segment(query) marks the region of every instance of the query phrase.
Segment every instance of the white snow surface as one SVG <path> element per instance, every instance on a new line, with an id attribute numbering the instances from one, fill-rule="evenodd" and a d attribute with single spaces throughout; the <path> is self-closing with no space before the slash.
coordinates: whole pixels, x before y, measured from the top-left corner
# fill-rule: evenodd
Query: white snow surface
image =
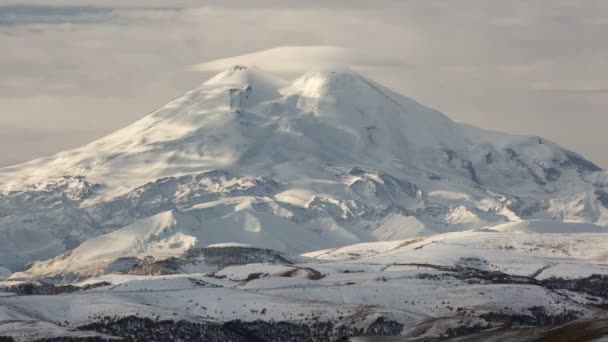
<path id="1" fill-rule="evenodd" d="M 402 336 L 437 337 L 449 329 L 479 324 L 481 328 L 489 326 L 484 314 L 492 313 L 509 317 L 533 316 L 540 311 L 543 315 L 556 316 L 571 313 L 580 318 L 600 317 L 601 312 L 588 304 L 605 304 L 608 300 L 585 293 L 585 289 L 555 290 L 529 280 L 541 281 L 553 278 L 575 279 L 598 275 L 608 275 L 608 264 L 604 264 L 608 233 L 527 233 L 477 232 L 470 231 L 443 234 L 415 239 L 366 243 L 307 253 L 302 262 L 277 264 L 257 263 L 225 267 L 215 272 L 150 276 L 108 274 L 89 279 L 76 285 L 94 284 L 104 281 L 112 284 L 88 290 L 55 296 L 0 296 L 0 335 L 9 335 L 25 341 L 33 330 L 41 332 L 80 327 L 106 316 L 118 318 L 132 316 L 199 322 L 225 322 L 234 320 L 278 322 L 285 321 L 306 324 L 311 320 L 364 328 L 380 317 L 403 324 Z M 457 275 L 463 270 L 478 270 L 482 272 L 500 272 L 514 278 L 510 281 L 493 282 L 479 279 L 479 275 L 462 278 Z M 229 245 L 213 247 L 219 249 L 250 248 L 246 246 Z M 29 330 L 20 331 L 14 326 L 28 322 Z M 501 326 L 500 320 L 493 323 L 494 328 Z"/>
<path id="2" fill-rule="evenodd" d="M 367 264 L 392 265 L 389 269 L 398 270 L 401 264 L 418 264 L 471 267 L 483 270 L 498 271 L 512 275 L 531 276 L 542 269 L 542 276 L 546 278 L 551 276 L 571 278 L 587 277 L 593 274 L 608 274 L 608 264 L 606 264 L 606 246 L 608 246 L 608 233 L 574 233 L 564 234 L 528 233 L 476 232 L 467 232 L 449 233 L 423 238 L 383 242 L 366 243 L 307 253 L 305 256 L 327 261 L 344 260 L 352 260 L 356 263 Z M 570 266 L 569 274 L 560 270 Z"/>
<path id="3" fill-rule="evenodd" d="M 0 265 L 17 272 L 39 259 L 29 271 L 39 275 L 72 277 L 80 271 L 99 276 L 141 257 L 169 258 L 191 248 L 230 242 L 296 253 L 366 242 L 412 238 L 475 229 L 490 229 L 507 232 L 546 232 L 596 232 L 608 226 L 608 185 L 606 173 L 584 158 L 542 138 L 496 133 L 454 122 L 445 115 L 398 94 L 348 69 L 310 72 L 292 81 L 281 80 L 255 67 L 235 66 L 221 73 L 190 92 L 128 126 L 86 146 L 0 170 Z M 570 222 L 566 227 L 538 222 Z"/>
<path id="4" fill-rule="evenodd" d="M 604 233 L 608 232 L 608 228 L 592 224 L 586 223 L 562 222 L 538 220 L 532 220 L 530 221 L 519 221 L 506 223 L 494 226 L 484 229 L 487 231 L 494 231 L 508 233 Z"/>

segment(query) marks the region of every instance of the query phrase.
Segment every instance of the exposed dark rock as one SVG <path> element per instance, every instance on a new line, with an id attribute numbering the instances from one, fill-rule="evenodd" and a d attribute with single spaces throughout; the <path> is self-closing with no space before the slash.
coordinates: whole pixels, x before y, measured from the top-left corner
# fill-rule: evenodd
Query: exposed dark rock
<path id="1" fill-rule="evenodd" d="M 244 282 L 247 282 L 258 279 L 264 276 L 266 274 L 262 273 L 251 273 L 246 277 L 248 278 L 245 278 Z"/>
<path id="2" fill-rule="evenodd" d="M 108 342 L 119 341 L 123 341 L 125 340 L 109 339 L 101 337 L 56 337 L 54 338 L 45 338 L 36 340 L 35 342 Z"/>
<path id="3" fill-rule="evenodd" d="M 354 167 L 350 169 L 348 173 L 353 176 L 362 175 L 366 173 L 367 172 L 363 169 L 358 167 Z"/>
<path id="4" fill-rule="evenodd" d="M 524 166 L 532 177 L 535 183 L 542 186 L 547 184 L 531 167 L 523 162 L 520 161 Z"/>
<path id="5" fill-rule="evenodd" d="M 589 277 L 574 279 L 566 279 L 553 277 L 543 280 L 542 283 L 545 287 L 552 289 L 563 289 L 577 292 L 581 292 L 607 299 L 608 299 L 608 276 L 595 274 Z"/>
<path id="6" fill-rule="evenodd" d="M 485 160 L 486 164 L 493 164 L 494 160 L 493 162 L 493 156 L 491 152 L 488 152 L 485 156 Z"/>
<path id="7" fill-rule="evenodd" d="M 572 152 L 566 151 L 562 151 L 567 155 L 567 160 L 562 162 L 562 166 L 574 166 L 579 173 L 590 173 L 603 170 L 600 167 L 578 155 Z"/>
<path id="8" fill-rule="evenodd" d="M 522 218 L 528 218 L 540 211 L 547 209 L 549 207 L 549 203 L 537 201 L 535 202 L 527 202 L 520 199 L 511 203 L 506 206 L 515 213 Z"/>
<path id="9" fill-rule="evenodd" d="M 464 169 L 468 170 L 472 181 L 476 183 L 476 184 L 480 184 L 480 182 L 476 174 L 476 171 L 471 161 L 466 160 L 462 160 L 461 163 L 461 167 Z"/>
<path id="10" fill-rule="evenodd" d="M 449 163 L 450 162 L 456 157 L 456 152 L 452 150 L 447 148 L 443 148 L 442 151 L 446 156 Z"/>
<path id="11" fill-rule="evenodd" d="M 274 250 L 251 247 L 204 247 L 206 248 L 192 249 L 187 253 L 186 258 L 191 258 L 199 254 L 204 256 L 207 263 L 222 267 L 234 265 L 241 265 L 255 263 L 288 264 L 293 263 L 282 255 Z"/>
<path id="12" fill-rule="evenodd" d="M 365 329 L 360 330 L 346 325 L 337 325 L 330 322 L 314 322 L 310 324 L 298 324 L 286 322 L 271 323 L 258 321 L 256 322 L 244 322 L 236 321 L 227 323 L 223 326 L 230 326 L 241 331 L 245 332 L 250 336 L 254 336 L 261 341 L 275 341 L 296 342 L 319 341 L 332 341 L 344 337 L 359 335 L 390 336 L 396 336 L 403 330 L 403 326 L 399 323 L 385 319 L 384 317 L 380 317 Z"/>
<path id="13" fill-rule="evenodd" d="M 431 180 L 441 180 L 441 177 L 438 175 L 432 173 L 428 175 L 428 178 Z"/>
<path id="14" fill-rule="evenodd" d="M 505 150 L 509 157 L 509 159 L 515 161 L 517 165 L 518 166 L 526 169 L 536 184 L 541 185 L 546 185 L 546 183 L 534 170 L 534 169 L 523 160 L 521 159 L 519 155 L 514 149 L 510 148 L 506 148 Z"/>
<path id="15" fill-rule="evenodd" d="M 151 258 L 146 258 L 125 272 L 126 274 L 143 275 L 160 275 L 181 273 L 181 266 L 195 263 L 202 261 L 213 268 L 215 271 L 228 266 L 242 265 L 256 263 L 285 264 L 292 264 L 292 261 L 280 253 L 274 250 L 243 246 L 236 246 L 232 247 L 214 247 L 194 248 L 187 251 L 183 256 L 170 258 L 156 261 Z"/>
<path id="16" fill-rule="evenodd" d="M 274 322 L 256 321 L 252 322 L 232 321 L 221 324 L 209 322 L 205 323 L 197 323 L 171 320 L 157 321 L 147 318 L 130 316 L 125 318 L 116 318 L 106 317 L 97 322 L 79 328 L 85 330 L 92 330 L 109 335 L 122 337 L 128 341 L 138 342 L 175 341 L 212 342 L 216 341 L 251 342 L 267 342 L 276 341 L 289 342 L 330 341 L 345 337 L 357 335 L 377 335 L 394 336 L 399 334 L 404 327 L 399 323 L 380 317 L 365 329 L 359 329 L 344 325 L 339 325 L 329 322 L 318 322 L 312 321 L 308 324 L 301 324 L 289 322 Z"/>
<path id="17" fill-rule="evenodd" d="M 368 139 L 371 144 L 374 144 L 373 132 L 376 130 L 376 126 L 369 126 L 365 128 L 367 129 L 366 130 Z"/>
<path id="18" fill-rule="evenodd" d="M 591 321 L 583 320 L 574 322 L 552 329 L 544 333 L 536 339 L 536 342 L 570 341 L 574 342 L 589 341 L 596 341 L 605 340 L 605 337 L 608 336 L 608 321 L 605 319 Z"/>
<path id="19" fill-rule="evenodd" d="M 367 329 L 366 333 L 370 335 L 379 336 L 394 336 L 399 334 L 403 329 L 403 325 L 397 322 L 392 321 L 388 320 L 383 317 L 380 317 L 370 325 Z"/>
<path id="20" fill-rule="evenodd" d="M 236 89 L 232 88 L 228 90 L 228 94 L 230 98 L 230 108 L 234 110 L 238 110 L 244 103 L 244 101 L 248 99 L 251 93 L 252 89 L 251 85 L 248 85 L 241 89 Z"/>
<path id="21" fill-rule="evenodd" d="M 454 278 L 474 284 L 515 284 L 539 286 L 552 291 L 557 290 L 567 290 L 596 296 L 608 301 L 608 276 L 595 274 L 585 278 L 568 279 L 553 277 L 541 280 L 537 280 L 534 276 L 529 277 L 512 275 L 496 271 L 489 271 L 473 268 L 457 266 L 448 266 L 421 264 L 404 264 L 404 265 L 424 267 L 446 272 L 442 274 L 434 274 L 422 273 L 418 274 L 417 278 L 439 281 L 449 278 Z M 587 304 L 599 308 L 606 308 L 607 304 L 601 303 L 592 303 Z"/>
<path id="22" fill-rule="evenodd" d="M 551 168 L 545 168 L 543 169 L 545 178 L 547 181 L 552 182 L 557 181 L 561 175 L 561 173 L 558 169 L 550 167 Z"/>
<path id="23" fill-rule="evenodd" d="M 244 335 L 220 324 L 214 323 L 195 323 L 191 322 L 166 320 L 162 321 L 157 321 L 147 318 L 143 318 L 130 316 L 125 318 L 115 319 L 117 318 L 106 317 L 97 322 L 79 328 L 83 330 L 91 330 L 103 333 L 109 335 L 122 337 L 126 340 L 132 342 L 160 342 L 171 341 L 214 342 L 227 341 L 240 342 L 259 341 Z"/>
<path id="24" fill-rule="evenodd" d="M 490 322 L 496 322 L 511 326 L 515 325 L 526 326 L 544 326 L 561 324 L 576 320 L 581 317 L 581 312 L 570 310 L 557 314 L 551 314 L 547 313 L 545 308 L 541 307 L 536 306 L 528 308 L 530 315 L 516 314 L 509 314 L 502 312 L 492 312 L 481 314 L 478 316 Z"/>
<path id="25" fill-rule="evenodd" d="M 599 341 L 608 336 L 608 321 L 604 318 L 589 320 L 578 320 L 563 325 L 547 327 L 529 327 L 509 326 L 501 328 L 488 330 L 473 334 L 467 334 L 463 336 L 450 338 L 449 341 L 477 342 L 494 341 L 517 342 L 523 341 L 546 342 L 564 341 L 565 342 L 584 342 Z M 441 337 L 440 339 L 425 339 L 424 342 L 447 341 Z M 411 341 L 405 339 L 401 340 L 397 339 L 391 342 Z"/>
<path id="26" fill-rule="evenodd" d="M 608 192 L 600 189 L 596 189 L 595 192 L 596 195 L 598 200 L 605 208 L 608 208 Z"/>
<path id="27" fill-rule="evenodd" d="M 509 156 L 510 159 L 514 160 L 519 158 L 519 156 L 517 152 L 514 149 L 510 148 L 506 148 L 505 150 Z"/>
<path id="28" fill-rule="evenodd" d="M 45 284 L 25 283 L 9 286 L 6 289 L 7 292 L 11 292 L 17 295 L 55 295 L 83 291 L 99 287 L 111 285 L 110 283 L 106 282 L 98 282 L 100 283 L 89 284 L 81 287 L 72 285 L 59 285 Z"/>
<path id="29" fill-rule="evenodd" d="M 179 273 L 179 269 L 185 260 L 176 257 L 172 257 L 167 259 L 157 261 L 152 259 L 145 259 L 128 269 L 125 273 L 135 275 L 162 275 L 175 274 Z"/>
<path id="30" fill-rule="evenodd" d="M 296 273 L 300 271 L 302 271 L 306 272 L 306 278 L 312 280 L 317 280 L 322 279 L 325 275 L 314 269 L 313 268 L 305 267 L 291 266 L 293 267 L 293 269 L 284 273 L 279 275 L 279 276 L 286 277 L 291 277 Z"/>

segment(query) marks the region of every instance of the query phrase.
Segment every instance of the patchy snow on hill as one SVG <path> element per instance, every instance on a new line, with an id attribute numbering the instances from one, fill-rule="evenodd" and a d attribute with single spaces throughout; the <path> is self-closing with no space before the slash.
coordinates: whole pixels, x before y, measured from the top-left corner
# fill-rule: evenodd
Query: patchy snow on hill
<path id="1" fill-rule="evenodd" d="M 603 309 L 608 303 L 608 266 L 594 259 L 604 253 L 608 235 L 604 233 L 539 234 L 535 233 L 459 232 L 408 240 L 366 243 L 314 252 L 299 257 L 242 245 L 227 244 L 187 253 L 179 258 L 181 265 L 215 265 L 201 274 L 201 268 L 181 268 L 177 274 L 107 274 L 67 286 L 31 285 L 12 285 L 8 289 L 19 295 L 0 295 L 0 334 L 27 340 L 34 331 L 42 335 L 62 336 L 57 331 L 68 329 L 69 335 L 103 333 L 116 337 L 143 336 L 147 331 L 156 334 L 151 340 L 166 339 L 181 331 L 182 338 L 205 338 L 219 341 L 235 334 L 234 341 L 257 339 L 265 341 L 292 339 L 296 341 L 328 341 L 344 336 L 373 335 L 404 336 L 416 341 L 507 328 L 557 325 L 572 321 L 605 318 Z M 27 323 L 29 328 L 24 330 L 14 328 Z"/>

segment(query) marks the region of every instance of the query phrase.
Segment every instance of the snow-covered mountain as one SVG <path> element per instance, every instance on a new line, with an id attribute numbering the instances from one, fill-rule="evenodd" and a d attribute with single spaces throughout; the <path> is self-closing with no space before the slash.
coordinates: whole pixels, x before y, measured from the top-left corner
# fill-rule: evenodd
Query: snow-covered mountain
<path id="1" fill-rule="evenodd" d="M 235 66 L 131 125 L 83 147 L 0 170 L 0 266 L 16 271 L 37 260 L 54 259 L 34 264 L 38 276 L 57 276 L 57 269 L 76 274 L 99 274 L 125 260 L 149 257 L 160 260 L 215 243 L 236 242 L 293 254 L 363 242 L 403 239 L 448 232 L 487 228 L 504 223 L 526 220 L 552 220 L 588 224 L 579 226 L 602 231 L 608 224 L 608 174 L 590 161 L 545 139 L 492 132 L 454 122 L 441 113 L 418 104 L 350 70 L 310 72 L 290 83 L 251 67 Z"/>
<path id="2" fill-rule="evenodd" d="M 409 341 L 435 341 L 481 333 L 480 340 L 520 341 L 534 337 L 552 340 L 566 329 L 573 339 L 583 336 L 607 337 L 608 277 L 608 174 L 583 157 L 542 138 L 501 134 L 457 123 L 350 70 L 310 72 L 290 83 L 251 67 L 236 66 L 216 76 L 194 90 L 123 129 L 81 148 L 0 170 L 0 337 L 32 342 L 41 338 L 154 341 L 325 341 L 360 335 L 400 335 Z"/>

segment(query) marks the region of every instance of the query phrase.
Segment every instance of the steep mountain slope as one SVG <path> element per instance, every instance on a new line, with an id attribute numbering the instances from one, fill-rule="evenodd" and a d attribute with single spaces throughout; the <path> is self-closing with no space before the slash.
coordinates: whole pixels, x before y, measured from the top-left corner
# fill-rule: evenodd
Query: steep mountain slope
<path id="1" fill-rule="evenodd" d="M 517 136 L 487 131 L 454 122 L 442 114 L 395 93 L 350 70 L 311 72 L 290 83 L 276 78 L 256 68 L 238 66 L 217 75 L 194 90 L 123 129 L 83 147 L 24 164 L 0 169 L 0 235 L 0 265 L 15 271 L 33 261 L 51 258 L 89 239 L 103 235 L 123 241 L 111 258 L 143 257 L 147 254 L 171 256 L 188 248 L 233 241 L 290 252 L 301 252 L 362 242 L 406 238 L 492 226 L 511 221 L 539 219 L 608 225 L 608 174 L 579 155 L 542 138 Z M 106 245 L 93 239 L 80 247 L 94 249 Z M 104 248 L 95 256 L 111 251 Z"/>

